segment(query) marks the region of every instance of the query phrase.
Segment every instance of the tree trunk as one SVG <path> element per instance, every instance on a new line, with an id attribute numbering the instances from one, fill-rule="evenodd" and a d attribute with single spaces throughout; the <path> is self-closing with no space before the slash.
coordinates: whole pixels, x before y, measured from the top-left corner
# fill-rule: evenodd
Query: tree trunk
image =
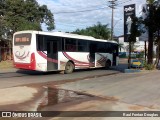
<path id="1" fill-rule="evenodd" d="M 129 39 L 129 50 L 128 63 L 128 69 L 132 68 L 131 67 L 131 41 Z"/>
<path id="2" fill-rule="evenodd" d="M 148 64 L 152 64 L 153 62 L 153 27 L 152 26 L 153 22 L 152 17 L 153 19 L 153 7 L 151 3 L 150 5 L 149 9 L 150 7 L 149 12 L 149 16 L 150 24 L 148 28 L 149 28 L 148 32 L 149 32 L 148 36 L 149 35 L 148 39 L 149 37 L 148 44 Z"/>
<path id="3" fill-rule="evenodd" d="M 148 48 L 148 64 L 152 64 L 153 62 L 153 33 L 151 29 L 153 28 L 149 28 L 149 35 Z"/>
<path id="4" fill-rule="evenodd" d="M 160 31 L 159 30 L 157 31 L 158 35 L 158 39 L 156 40 L 158 40 L 157 44 L 156 53 L 156 60 L 154 64 L 154 65 L 157 69 L 158 67 L 160 56 Z"/>

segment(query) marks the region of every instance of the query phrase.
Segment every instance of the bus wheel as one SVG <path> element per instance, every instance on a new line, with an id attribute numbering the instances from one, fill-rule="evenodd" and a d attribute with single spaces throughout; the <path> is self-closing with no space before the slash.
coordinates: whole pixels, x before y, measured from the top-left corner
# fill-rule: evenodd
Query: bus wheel
<path id="1" fill-rule="evenodd" d="M 67 62 L 67 64 L 66 64 L 64 73 L 67 74 L 72 73 L 74 69 L 74 66 L 72 62 Z"/>
<path id="2" fill-rule="evenodd" d="M 105 69 L 109 69 L 111 65 L 111 62 L 108 60 L 107 62 L 106 60 Z"/>

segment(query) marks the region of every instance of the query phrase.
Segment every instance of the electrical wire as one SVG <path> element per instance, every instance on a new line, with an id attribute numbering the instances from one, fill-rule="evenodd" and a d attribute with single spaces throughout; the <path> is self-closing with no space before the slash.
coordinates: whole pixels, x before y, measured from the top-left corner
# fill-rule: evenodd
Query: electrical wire
<path id="1" fill-rule="evenodd" d="M 89 11 L 87 12 L 92 11 L 99 10 L 107 8 L 108 8 L 110 7 L 106 6 L 105 7 L 93 9 L 82 10 L 78 11 L 74 11 L 62 12 L 54 12 L 54 14 L 63 14 L 74 13 L 85 12 Z"/>
<path id="2" fill-rule="evenodd" d="M 84 24 L 83 26 L 81 25 L 70 24 L 58 23 L 54 23 L 57 24 L 65 26 L 76 27 L 86 27 Z"/>
<path id="3" fill-rule="evenodd" d="M 84 10 L 70 11 L 66 11 L 56 12 L 53 14 L 64 14 L 77 13 L 90 12 L 91 11 L 100 10 L 108 8 L 110 9 L 109 5 L 105 4 L 102 5 L 104 6 L 98 6 L 101 8 L 93 8 L 92 10 L 92 8 Z M 63 26 L 67 26 L 70 27 L 74 29 L 74 28 L 78 28 L 79 26 L 79 28 L 86 27 L 85 25 L 76 25 L 71 23 L 71 24 L 57 23 L 55 23 Z M 114 6 L 118 6 L 131 1 L 133 0 L 127 0 L 125 1 L 118 1 L 118 3 Z M 66 28 L 65 32 L 67 30 Z M 92 7 L 94 7 L 93 5 Z M 96 5 L 95 7 L 97 7 Z M 70 8 L 72 8 L 71 6 Z"/>
<path id="4" fill-rule="evenodd" d="M 128 2 L 132 1 L 133 0 L 129 0 L 122 2 L 117 5 L 121 5 Z"/>
<path id="5" fill-rule="evenodd" d="M 106 4 L 106 6 L 99 8 L 98 8 L 94 9 L 96 8 L 84 10 L 70 11 L 64 11 L 58 12 L 54 12 L 54 14 L 69 14 L 74 13 L 87 12 L 99 10 L 101 10 L 106 8 L 110 8 L 109 5 Z M 122 2 L 121 2 L 115 5 L 116 6 L 123 4 L 127 2 L 133 1 L 131 0 L 127 0 Z M 93 7 L 93 6 L 92 5 L 92 7 Z M 96 5 L 96 7 L 97 7 L 97 6 Z"/>

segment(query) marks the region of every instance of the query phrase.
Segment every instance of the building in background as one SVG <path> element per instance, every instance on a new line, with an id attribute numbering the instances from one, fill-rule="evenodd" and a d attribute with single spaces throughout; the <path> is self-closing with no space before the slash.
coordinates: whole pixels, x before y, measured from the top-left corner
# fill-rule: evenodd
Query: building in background
<path id="1" fill-rule="evenodd" d="M 132 46 L 132 52 L 130 53 L 134 54 L 134 52 L 136 56 L 136 53 L 144 52 L 145 50 L 145 42 L 144 41 L 140 41 L 138 36 L 136 39 L 136 43 L 135 41 L 134 46 Z M 122 53 L 126 53 L 126 56 L 128 56 L 129 52 L 129 43 L 128 42 L 124 42 L 124 36 L 123 35 L 118 37 L 119 48 L 119 52 Z M 156 47 L 154 44 L 153 48 L 154 56 L 156 52 Z M 146 43 L 147 53 L 148 51 L 148 42 L 146 42 Z"/>
<path id="2" fill-rule="evenodd" d="M 118 42 L 120 46 L 119 48 L 119 52 L 129 52 L 129 43 L 128 42 L 124 42 L 124 36 L 119 36 L 118 38 Z M 136 41 L 134 45 L 135 46 L 131 46 L 134 48 L 134 51 L 131 52 L 140 52 L 144 51 L 144 47 L 145 45 L 144 41 L 139 41 L 139 36 L 138 38 L 137 36 Z M 147 41 L 147 45 L 148 47 L 148 43 Z"/>

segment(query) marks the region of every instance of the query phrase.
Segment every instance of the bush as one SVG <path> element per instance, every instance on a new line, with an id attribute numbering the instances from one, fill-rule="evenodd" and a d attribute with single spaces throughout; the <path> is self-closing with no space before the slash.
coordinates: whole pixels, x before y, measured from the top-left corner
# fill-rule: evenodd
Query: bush
<path id="1" fill-rule="evenodd" d="M 144 66 L 145 70 L 151 70 L 155 69 L 155 66 L 152 64 L 147 64 L 145 61 Z"/>
<path id="2" fill-rule="evenodd" d="M 136 53 L 136 58 L 143 58 L 144 56 L 144 52 L 143 51 L 141 52 L 137 54 Z"/>

